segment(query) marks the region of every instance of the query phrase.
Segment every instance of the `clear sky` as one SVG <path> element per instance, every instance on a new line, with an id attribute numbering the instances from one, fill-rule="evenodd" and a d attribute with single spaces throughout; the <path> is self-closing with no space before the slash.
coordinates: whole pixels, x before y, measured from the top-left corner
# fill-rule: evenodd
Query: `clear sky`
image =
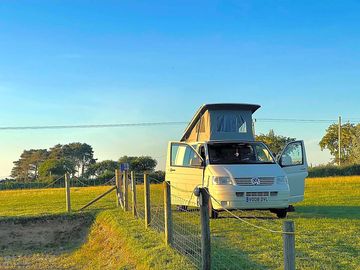
<path id="1" fill-rule="evenodd" d="M 28 1 L 2 0 L 0 6 L 0 126 L 121 123 L 171 121 L 189 121 L 200 104 L 212 102 L 247 102 L 261 104 L 263 108 L 256 113 L 256 118 L 336 119 L 340 114 L 345 118 L 360 119 L 360 36 L 360 1 L 74 1 Z M 0 176 L 9 175 L 13 161 L 19 157 L 23 149 L 48 148 L 56 144 L 77 141 L 89 143 L 94 147 L 96 157 L 100 159 L 116 159 L 123 155 L 151 155 L 158 158 L 163 169 L 167 141 L 180 139 L 184 126 L 70 130 L 0 131 Z M 317 146 L 328 124 L 290 123 L 270 123 L 258 122 L 256 132 L 267 132 L 271 128 L 280 134 L 305 140 L 310 164 L 327 163 L 331 157 Z"/>

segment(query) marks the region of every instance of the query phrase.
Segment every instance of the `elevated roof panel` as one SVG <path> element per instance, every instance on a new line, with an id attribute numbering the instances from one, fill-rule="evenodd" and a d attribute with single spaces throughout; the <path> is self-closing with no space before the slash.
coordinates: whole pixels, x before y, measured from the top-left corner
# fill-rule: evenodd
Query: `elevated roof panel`
<path id="1" fill-rule="evenodd" d="M 256 111 L 262 106 L 254 104 L 234 103 L 218 103 L 216 104 L 205 104 L 202 106 L 200 108 L 196 113 L 191 121 L 185 130 L 184 134 L 181 140 L 182 141 L 186 141 L 190 134 L 192 130 L 195 126 L 198 121 L 206 111 L 217 110 L 223 110 L 244 111 L 251 111 L 252 114 Z"/>

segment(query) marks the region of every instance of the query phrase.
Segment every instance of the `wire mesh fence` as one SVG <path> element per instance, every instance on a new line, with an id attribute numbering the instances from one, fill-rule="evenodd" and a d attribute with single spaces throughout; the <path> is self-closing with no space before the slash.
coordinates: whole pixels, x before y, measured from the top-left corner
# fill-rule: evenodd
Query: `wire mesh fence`
<path id="1" fill-rule="evenodd" d="M 176 200 L 183 200 L 183 205 L 171 205 L 172 221 L 172 240 L 171 244 L 173 248 L 183 255 L 192 263 L 195 268 L 200 268 L 201 264 L 201 239 L 200 218 L 198 209 L 187 207 L 188 201 L 182 199 L 177 197 Z M 149 225 L 151 229 L 155 230 L 160 233 L 164 234 L 165 228 L 164 189 L 163 182 L 154 178 L 150 178 L 151 186 L 150 184 L 151 220 Z M 137 200 L 137 204 L 136 208 L 138 217 L 142 219 L 145 218 L 144 177 L 140 175 L 136 175 Z M 175 199 L 174 195 L 171 194 L 171 200 Z"/>
<path id="2" fill-rule="evenodd" d="M 189 258 L 192 263 L 198 268 L 202 267 L 201 266 L 201 236 L 200 215 L 198 209 L 187 206 L 187 200 L 182 200 L 184 205 L 176 206 L 172 206 L 173 228 L 173 247 L 177 250 L 182 254 Z M 175 195 L 171 195 L 171 200 L 175 199 Z M 181 198 L 176 198 L 177 200 L 181 200 Z"/>
<path id="3" fill-rule="evenodd" d="M 251 269 L 272 268 L 274 269 L 279 268 L 283 265 L 282 224 L 274 215 L 269 212 L 257 211 L 239 211 L 232 212 L 222 209 L 221 217 L 210 221 L 211 241 L 211 261 L 212 269 Z M 190 261 L 196 269 L 202 269 L 202 257 L 201 222 L 199 208 L 189 204 L 191 200 L 182 198 L 171 193 L 171 200 L 176 201 L 176 205 L 171 205 L 172 221 L 172 228 L 173 232 L 171 246 Z M 161 181 L 151 178 L 152 183 L 150 187 L 151 217 L 149 227 L 161 233 L 165 231 L 164 185 Z M 136 175 L 137 201 L 137 214 L 141 219 L 145 219 L 145 213 L 144 180 L 143 176 Z M 177 189 L 166 182 L 165 183 L 170 185 L 170 189 Z"/>

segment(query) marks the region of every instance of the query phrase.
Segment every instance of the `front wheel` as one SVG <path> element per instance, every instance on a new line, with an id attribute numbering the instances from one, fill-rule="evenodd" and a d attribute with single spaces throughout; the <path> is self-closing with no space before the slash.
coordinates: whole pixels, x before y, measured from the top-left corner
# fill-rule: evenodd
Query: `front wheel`
<path id="1" fill-rule="evenodd" d="M 275 211 L 274 211 L 279 219 L 283 219 L 287 217 L 287 209 L 279 209 Z"/>

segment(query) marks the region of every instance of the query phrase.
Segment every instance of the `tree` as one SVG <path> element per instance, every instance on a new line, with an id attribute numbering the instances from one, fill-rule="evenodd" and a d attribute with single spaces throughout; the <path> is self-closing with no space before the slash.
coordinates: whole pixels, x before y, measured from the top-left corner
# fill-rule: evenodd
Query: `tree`
<path id="1" fill-rule="evenodd" d="M 287 137 L 279 135 L 276 135 L 274 131 L 271 129 L 268 134 L 261 134 L 256 136 L 256 140 L 264 142 L 269 148 L 272 153 L 276 156 L 281 153 L 281 152 L 288 143 L 296 140 L 295 138 Z"/>
<path id="2" fill-rule="evenodd" d="M 63 149 L 63 145 L 59 144 L 55 145 L 55 146 L 50 148 L 49 153 L 49 159 L 60 159 L 64 157 Z"/>
<path id="3" fill-rule="evenodd" d="M 130 170 L 137 172 L 142 172 L 140 173 L 147 171 L 152 172 L 154 171 L 156 166 L 157 166 L 157 161 L 151 157 L 149 156 L 138 156 L 140 157 L 132 156 L 124 156 L 119 159 L 119 163 L 129 163 Z"/>
<path id="4" fill-rule="evenodd" d="M 63 158 L 72 160 L 75 163 L 77 170 L 82 177 L 86 170 L 90 165 L 95 163 L 94 154 L 93 150 L 91 146 L 85 143 L 71 143 L 64 145 L 58 144 L 51 148 L 50 151 L 49 158 L 54 159 L 63 159 Z"/>
<path id="5" fill-rule="evenodd" d="M 353 146 L 354 138 L 356 142 L 356 136 L 357 132 L 356 131 L 360 126 L 356 126 L 350 123 L 347 123 L 341 126 L 341 164 L 350 164 L 354 163 L 354 151 Z M 338 124 L 332 124 L 327 128 L 326 133 L 322 139 L 319 144 L 321 148 L 321 150 L 328 149 L 333 157 L 332 163 L 339 163 L 339 152 L 338 129 Z"/>
<path id="6" fill-rule="evenodd" d="M 351 158 L 350 159 L 351 163 L 356 164 L 360 164 L 360 124 L 359 124 L 355 126 L 355 130 L 352 135 L 351 142 L 350 155 Z"/>
<path id="7" fill-rule="evenodd" d="M 93 150 L 91 146 L 85 143 L 69 143 L 71 144 L 64 145 L 63 148 L 63 152 L 65 157 L 73 160 L 78 168 L 78 172 L 81 172 L 80 176 L 83 176 L 87 167 L 96 162 L 94 158 L 94 154 Z"/>
<path id="8" fill-rule="evenodd" d="M 45 149 L 33 149 L 29 150 L 24 150 L 21 155 L 19 160 L 13 162 L 14 166 L 10 175 L 15 178 L 17 181 L 24 182 L 36 181 L 39 175 L 38 171 L 39 167 L 42 162 L 47 159 L 49 152 Z"/>
<path id="9" fill-rule="evenodd" d="M 91 176 L 95 177 L 99 179 L 110 179 L 115 176 L 115 171 L 119 166 L 119 164 L 115 161 L 110 160 L 107 160 L 92 164 L 88 167 L 88 168 L 85 174 L 85 177 L 91 177 Z"/>
<path id="10" fill-rule="evenodd" d="M 73 174 L 76 172 L 75 167 L 75 163 L 70 159 L 63 158 L 61 159 L 49 159 L 45 161 L 41 164 L 39 168 L 39 172 L 40 178 L 42 181 L 51 180 L 59 176 L 65 175 L 66 173 Z"/>
<path id="11" fill-rule="evenodd" d="M 61 166 L 65 166 L 68 172 L 72 174 L 79 171 L 82 177 L 88 167 L 96 162 L 93 156 L 94 154 L 92 147 L 85 143 L 69 143 L 71 144 L 64 145 L 58 144 L 48 150 L 44 149 L 38 149 L 24 150 L 19 159 L 19 160 L 13 162 L 14 164 L 11 175 L 13 177 L 18 181 L 26 182 L 35 181 L 39 178 L 39 167 L 46 161 L 50 160 L 47 166 L 54 166 L 45 173 L 44 170 L 42 176 L 59 171 Z"/>

